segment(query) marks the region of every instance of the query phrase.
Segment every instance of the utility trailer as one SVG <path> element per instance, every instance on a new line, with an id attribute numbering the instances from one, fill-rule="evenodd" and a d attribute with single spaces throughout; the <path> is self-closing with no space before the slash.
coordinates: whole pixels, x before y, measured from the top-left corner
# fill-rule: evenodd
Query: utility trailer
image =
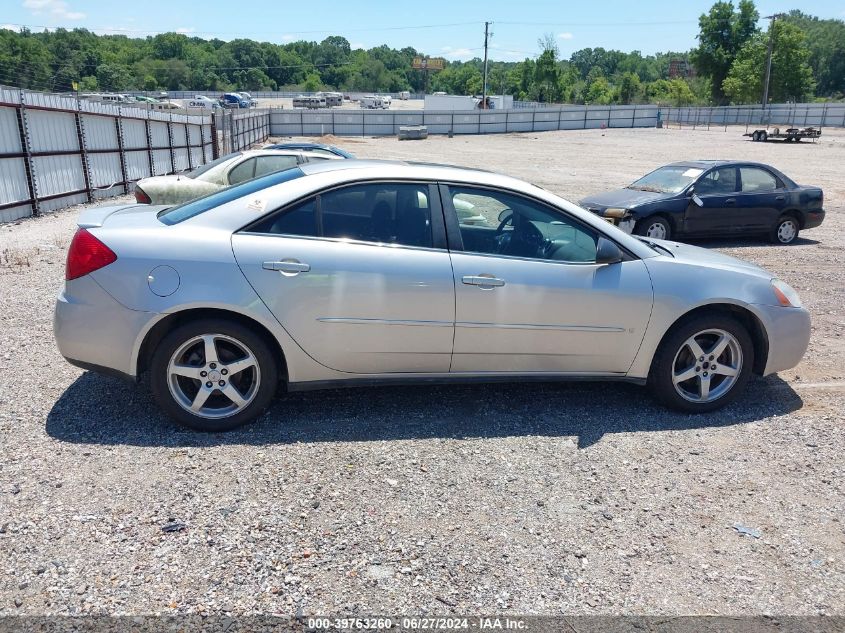
<path id="1" fill-rule="evenodd" d="M 788 128 L 782 133 L 779 128 L 775 128 L 771 131 L 764 129 L 758 129 L 751 132 L 747 132 L 742 136 L 750 137 L 752 141 L 759 142 L 766 142 L 772 140 L 780 140 L 786 142 L 799 142 L 803 139 L 811 139 L 815 142 L 821 135 L 821 130 L 810 127 L 806 128 Z"/>

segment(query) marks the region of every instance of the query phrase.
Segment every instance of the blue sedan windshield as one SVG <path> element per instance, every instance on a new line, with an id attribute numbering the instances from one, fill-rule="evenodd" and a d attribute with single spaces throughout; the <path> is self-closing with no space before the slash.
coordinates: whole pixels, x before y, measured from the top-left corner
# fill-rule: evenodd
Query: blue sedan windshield
<path id="1" fill-rule="evenodd" d="M 171 225 L 181 222 L 224 204 L 273 186 L 296 179 L 305 175 L 300 168 L 296 167 L 263 176 L 232 186 L 211 194 L 162 211 L 157 217 L 164 224 Z"/>

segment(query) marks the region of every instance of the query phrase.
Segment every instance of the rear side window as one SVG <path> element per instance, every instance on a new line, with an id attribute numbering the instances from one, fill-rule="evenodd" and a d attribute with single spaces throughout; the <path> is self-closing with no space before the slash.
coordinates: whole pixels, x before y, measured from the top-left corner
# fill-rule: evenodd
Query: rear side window
<path id="1" fill-rule="evenodd" d="M 741 167 L 740 169 L 743 192 L 752 193 L 771 191 L 778 189 L 780 185 L 775 177 L 770 173 L 762 169 L 753 167 Z"/>
<path id="2" fill-rule="evenodd" d="M 255 157 L 244 161 L 230 170 L 228 178 L 231 185 L 237 184 L 253 178 L 255 174 L 256 161 Z"/>
<path id="3" fill-rule="evenodd" d="M 165 224 L 172 225 L 196 216 L 209 210 L 270 187 L 299 178 L 305 175 L 299 168 L 294 168 L 250 180 L 238 185 L 226 188 L 201 198 L 196 199 L 184 204 L 166 209 L 159 213 L 158 219 Z"/>
<path id="4" fill-rule="evenodd" d="M 262 220 L 249 228 L 250 232 L 271 234 L 345 239 L 383 244 L 393 244 L 429 248 L 433 246 L 431 210 L 428 184 L 386 183 L 375 183 L 350 186 L 333 190 L 314 197 Z"/>

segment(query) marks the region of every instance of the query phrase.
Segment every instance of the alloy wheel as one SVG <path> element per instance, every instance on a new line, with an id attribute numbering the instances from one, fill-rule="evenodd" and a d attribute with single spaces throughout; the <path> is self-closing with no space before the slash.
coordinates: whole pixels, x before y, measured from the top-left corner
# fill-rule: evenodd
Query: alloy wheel
<path id="1" fill-rule="evenodd" d="M 218 419 L 232 416 L 247 407 L 255 398 L 261 383 L 261 375 L 259 365 L 254 353 L 242 342 L 231 336 L 220 334 L 202 334 L 191 338 L 178 347 L 171 357 L 167 367 L 167 384 L 173 398 L 183 409 L 194 415 L 209 419 Z"/>
<path id="2" fill-rule="evenodd" d="M 672 366 L 672 381 L 677 393 L 687 401 L 697 403 L 709 403 L 727 394 L 736 383 L 742 369 L 743 356 L 741 345 L 735 336 L 722 329 L 706 329 L 688 338 L 676 353 Z"/>

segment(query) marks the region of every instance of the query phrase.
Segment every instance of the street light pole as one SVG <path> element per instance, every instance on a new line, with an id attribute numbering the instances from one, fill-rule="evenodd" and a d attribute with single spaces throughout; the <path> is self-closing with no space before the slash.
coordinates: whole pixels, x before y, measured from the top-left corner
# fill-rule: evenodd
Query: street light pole
<path id="1" fill-rule="evenodd" d="M 771 19 L 770 27 L 768 47 L 766 67 L 765 77 L 763 89 L 762 105 L 764 109 L 768 104 L 769 87 L 770 81 L 774 39 L 775 21 L 779 18 L 785 17 L 785 14 L 781 13 L 777 13 L 770 16 L 767 16 L 763 19 Z"/>
<path id="2" fill-rule="evenodd" d="M 481 108 L 486 109 L 487 104 L 486 100 L 487 92 L 488 60 L 488 36 L 489 22 L 485 21 L 484 50 L 483 82 L 483 90 Z"/>

